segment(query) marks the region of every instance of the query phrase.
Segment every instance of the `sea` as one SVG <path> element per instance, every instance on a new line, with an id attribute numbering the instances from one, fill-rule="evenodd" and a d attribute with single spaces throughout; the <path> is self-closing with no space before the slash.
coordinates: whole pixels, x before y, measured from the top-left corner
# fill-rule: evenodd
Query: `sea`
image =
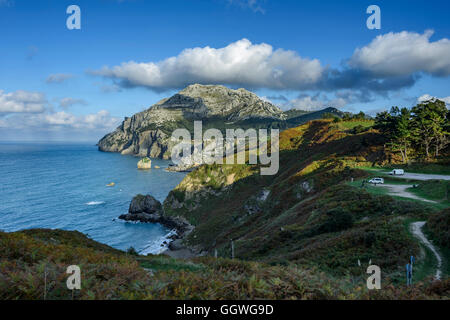
<path id="1" fill-rule="evenodd" d="M 0 231 L 9 232 L 33 228 L 44 228 L 80 231 L 92 239 L 122 250 L 132 247 L 141 254 L 157 254 L 167 249 L 164 243 L 174 231 L 157 224 L 125 222 L 116 218 L 120 215 L 127 213 L 130 202 L 135 194 L 150 194 L 163 203 L 168 194 L 184 177 L 186 173 L 168 172 L 163 170 L 169 166 L 169 161 L 158 159 L 152 159 L 152 170 L 137 170 L 138 157 L 98 151 L 94 143 L 72 143 L 0 142 Z M 106 186 L 113 182 L 115 186 Z"/>

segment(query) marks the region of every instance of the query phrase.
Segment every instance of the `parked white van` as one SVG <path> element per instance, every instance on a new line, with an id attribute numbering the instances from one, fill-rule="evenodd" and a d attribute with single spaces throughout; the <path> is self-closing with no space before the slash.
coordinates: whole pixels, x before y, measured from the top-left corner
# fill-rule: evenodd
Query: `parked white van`
<path id="1" fill-rule="evenodd" d="M 389 171 L 389 175 L 404 175 L 404 170 L 402 169 L 393 169 L 390 173 Z"/>
<path id="2" fill-rule="evenodd" d="M 368 182 L 372 184 L 384 184 L 384 179 L 382 178 L 373 178 L 368 181 Z"/>

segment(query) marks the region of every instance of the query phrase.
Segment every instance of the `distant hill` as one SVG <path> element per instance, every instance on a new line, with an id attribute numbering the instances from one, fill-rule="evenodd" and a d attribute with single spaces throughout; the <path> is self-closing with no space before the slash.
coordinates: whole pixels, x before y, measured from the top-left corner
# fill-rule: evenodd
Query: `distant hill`
<path id="1" fill-rule="evenodd" d="M 301 111 L 300 110 L 299 115 L 288 118 L 286 121 L 288 123 L 288 127 L 294 127 L 305 123 L 309 121 L 314 120 L 321 119 L 324 115 L 325 114 L 331 114 L 341 118 L 344 116 L 344 112 L 340 111 L 337 109 L 333 107 L 329 107 L 324 109 L 316 111 L 310 112 Z M 301 112 L 305 112 L 302 115 Z"/>
<path id="2" fill-rule="evenodd" d="M 171 134 L 176 128 L 185 128 L 192 132 L 194 120 L 203 120 L 203 129 L 216 128 L 224 132 L 226 128 L 240 128 L 244 129 L 253 128 L 276 128 L 283 130 L 306 122 L 313 119 L 320 119 L 326 111 L 337 115 L 341 114 L 337 109 L 329 108 L 314 112 L 309 112 L 298 110 L 283 111 L 271 103 L 261 99 L 255 94 L 244 89 L 233 90 L 219 85 L 203 85 L 195 84 L 189 86 L 171 97 L 162 100 L 146 110 L 125 119 L 117 129 L 103 137 L 98 143 L 99 151 L 117 152 L 142 156 L 157 157 L 169 159 L 173 145 L 170 140 Z"/>
<path id="3" fill-rule="evenodd" d="M 310 111 L 301 110 L 297 109 L 291 109 L 284 112 L 284 113 L 286 116 L 286 120 L 310 113 Z"/>

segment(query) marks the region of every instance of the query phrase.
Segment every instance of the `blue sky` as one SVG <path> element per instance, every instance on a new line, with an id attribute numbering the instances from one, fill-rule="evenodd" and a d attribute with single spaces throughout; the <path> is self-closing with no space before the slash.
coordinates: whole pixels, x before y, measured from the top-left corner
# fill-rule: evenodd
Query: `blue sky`
<path id="1" fill-rule="evenodd" d="M 226 0 L 181 1 L 109 0 L 58 0 L 48 1 L 0 0 L 0 140 L 82 140 L 95 141 L 116 126 L 122 118 L 140 111 L 192 82 L 225 84 L 230 87 L 245 87 L 285 109 L 292 107 L 315 110 L 327 106 L 336 106 L 343 110 L 375 112 L 393 105 L 412 106 L 424 94 L 444 99 L 450 96 L 450 23 L 448 16 L 450 5 L 449 1 L 368 1 L 358 0 L 336 1 Z M 81 9 L 81 30 L 68 30 L 66 26 L 66 7 L 76 3 Z M 381 8 L 381 30 L 369 30 L 366 26 L 366 8 L 373 3 Z"/>

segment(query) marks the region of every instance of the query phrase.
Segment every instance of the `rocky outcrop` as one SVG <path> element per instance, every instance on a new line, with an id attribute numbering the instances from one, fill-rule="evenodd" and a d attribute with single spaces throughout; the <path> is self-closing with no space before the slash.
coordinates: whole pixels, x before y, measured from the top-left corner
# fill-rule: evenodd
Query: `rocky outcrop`
<path id="1" fill-rule="evenodd" d="M 137 163 L 137 165 L 138 169 L 147 170 L 147 169 L 151 169 L 151 159 L 147 157 L 146 157 L 142 159 Z"/>
<path id="2" fill-rule="evenodd" d="M 262 212 L 262 208 L 270 193 L 270 190 L 264 189 L 260 191 L 255 195 L 249 198 L 244 205 L 244 210 L 248 213 L 246 214 L 250 215 L 256 214 Z"/>
<path id="3" fill-rule="evenodd" d="M 197 166 L 178 165 L 169 165 L 165 170 L 169 172 L 192 172 Z"/>
<path id="4" fill-rule="evenodd" d="M 132 200 L 129 207 L 129 213 L 133 214 L 144 213 L 162 213 L 162 206 L 160 202 L 156 199 L 150 195 L 136 195 Z"/>
<path id="5" fill-rule="evenodd" d="M 164 215 L 163 209 L 161 203 L 156 199 L 150 195 L 137 195 L 132 200 L 130 204 L 128 213 L 119 216 L 119 219 L 130 221 L 137 221 L 147 223 L 159 223 L 167 228 L 177 230 L 177 235 L 173 238 L 183 238 L 193 230 L 193 227 L 183 217 L 173 217 Z"/>
<path id="6" fill-rule="evenodd" d="M 168 99 L 164 99 L 144 111 L 125 119 L 115 131 L 104 136 L 98 143 L 99 151 L 116 152 L 146 157 L 169 159 L 175 142 L 170 141 L 172 131 L 178 128 L 185 128 L 191 131 L 195 120 L 202 120 L 204 125 L 218 122 L 221 130 L 225 124 L 231 125 L 237 122 L 251 121 L 253 125 L 260 122 L 267 127 L 271 121 L 282 121 L 287 117 L 280 109 L 269 102 L 262 100 L 256 95 L 244 89 L 233 90 L 222 86 L 193 84 Z"/>

